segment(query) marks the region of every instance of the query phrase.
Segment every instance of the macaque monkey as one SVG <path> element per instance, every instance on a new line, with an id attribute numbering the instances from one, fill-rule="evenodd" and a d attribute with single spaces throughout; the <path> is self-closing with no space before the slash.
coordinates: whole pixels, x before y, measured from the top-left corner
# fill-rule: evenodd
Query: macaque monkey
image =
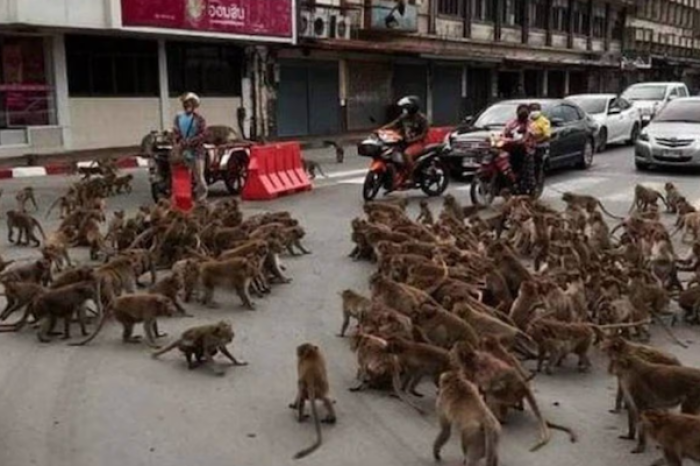
<path id="1" fill-rule="evenodd" d="M 665 191 L 666 195 L 666 200 L 667 212 L 674 214 L 678 213 L 678 205 L 680 200 L 682 196 L 677 188 L 674 184 L 670 182 L 666 182 L 664 186 Z"/>
<path id="2" fill-rule="evenodd" d="M 334 149 L 335 153 L 336 163 L 341 164 L 344 162 L 344 157 L 345 153 L 344 148 L 335 141 L 329 140 L 325 141 L 324 140 L 324 144 L 328 147 L 332 147 Z"/>
<path id="3" fill-rule="evenodd" d="M 177 311 L 169 298 L 155 294 L 130 294 L 116 298 L 105 308 L 96 327 L 90 335 L 82 341 L 71 344 L 71 346 L 82 346 L 93 340 L 100 332 L 109 316 L 112 315 L 123 327 L 122 339 L 124 343 L 139 343 L 142 337 L 132 336 L 135 323 L 142 323 L 147 344 L 153 348 L 160 348 L 154 339 L 166 336 L 168 334 L 158 334 L 157 317 L 174 315 Z"/>
<path id="4" fill-rule="evenodd" d="M 202 300 L 203 304 L 213 307 L 218 305 L 213 301 L 213 297 L 215 288 L 228 284 L 232 285 L 246 308 L 250 310 L 255 310 L 255 305 L 251 299 L 249 292 L 251 284 L 254 279 L 259 273 L 259 265 L 251 259 L 236 257 L 236 258 L 220 261 L 215 260 L 202 262 L 199 266 L 199 273 L 204 293 Z"/>
<path id="5" fill-rule="evenodd" d="M 327 176 L 323 171 L 319 162 L 312 160 L 307 159 L 302 157 L 301 160 L 303 169 L 307 174 L 311 180 L 316 179 L 316 170 L 325 178 L 327 178 Z"/>
<path id="6" fill-rule="evenodd" d="M 370 299 L 350 289 L 346 289 L 340 293 L 342 301 L 343 321 L 340 332 L 338 336 L 344 337 L 350 322 L 351 317 L 360 323 L 370 310 L 372 303 Z"/>
<path id="7" fill-rule="evenodd" d="M 587 195 L 575 194 L 571 192 L 565 192 L 562 196 L 562 201 L 568 205 L 566 206 L 576 206 L 582 208 L 588 213 L 595 211 L 598 207 L 604 213 L 610 217 L 619 220 L 623 220 L 623 218 L 612 214 L 608 211 L 600 201 L 600 200 L 593 196 Z"/>
<path id="8" fill-rule="evenodd" d="M 700 462 L 700 418 L 694 415 L 678 414 L 659 409 L 643 411 L 641 415 L 641 423 L 651 438 L 657 442 L 663 451 L 663 458 L 654 462 L 652 466 L 665 464 L 669 466 L 682 466 L 683 459 L 687 458 L 695 462 Z"/>
<path id="9" fill-rule="evenodd" d="M 133 174 L 127 174 L 125 175 L 116 177 L 113 182 L 112 186 L 116 194 L 121 194 L 123 190 L 126 193 L 132 193 L 132 188 L 131 184 L 133 180 Z"/>
<path id="10" fill-rule="evenodd" d="M 5 320 L 31 302 L 45 291 L 44 287 L 38 283 L 19 281 L 5 281 L 3 284 L 5 291 L 6 306 L 0 314 L 0 320 Z"/>
<path id="11" fill-rule="evenodd" d="M 22 211 L 10 210 L 7 214 L 8 242 L 14 243 L 13 234 L 16 229 L 18 233 L 16 244 L 19 246 L 24 244 L 29 245 L 33 242 L 35 246 L 39 246 L 40 242 L 34 233 L 35 229 L 38 229 L 43 239 L 45 239 L 45 235 L 43 229 L 38 221 L 30 215 Z M 23 237 L 25 240 L 23 243 Z"/>
<path id="12" fill-rule="evenodd" d="M 439 376 L 439 394 L 436 403 L 436 407 L 440 425 L 440 431 L 434 442 L 433 449 L 433 455 L 436 461 L 441 461 L 441 450 L 450 438 L 451 431 L 453 426 L 457 428 L 462 442 L 462 448 L 465 466 L 476 466 L 481 458 L 485 458 L 485 466 L 498 466 L 498 452 L 501 430 L 501 425 L 482 399 L 476 386 L 470 382 L 458 371 L 448 371 Z"/>
<path id="13" fill-rule="evenodd" d="M 668 209 L 668 203 L 661 193 L 651 188 L 646 187 L 638 183 L 635 187 L 634 198 L 629 210 L 630 214 L 636 207 L 636 211 L 642 212 L 646 211 L 653 206 L 658 206 L 657 201 L 660 199 Z"/>
<path id="14" fill-rule="evenodd" d="M 431 211 L 427 201 L 421 200 L 419 204 L 420 208 L 420 212 L 415 221 L 421 224 L 429 226 L 433 226 L 435 223 L 434 217 L 432 211 Z"/>
<path id="15" fill-rule="evenodd" d="M 298 346 L 296 351 L 298 360 L 297 367 L 298 376 L 297 387 L 297 394 L 294 402 L 288 406 L 292 409 L 297 410 L 297 420 L 302 423 L 308 416 L 304 414 L 307 399 L 310 403 L 312 416 L 314 423 L 317 437 L 315 443 L 309 447 L 298 452 L 294 455 L 294 459 L 299 459 L 309 455 L 322 445 L 321 422 L 332 424 L 336 423 L 336 416 L 332 401 L 329 397 L 329 386 L 325 360 L 319 348 L 311 343 L 305 343 Z M 317 400 L 322 401 L 327 411 L 327 415 L 322 421 L 319 417 L 316 405 Z"/>
<path id="16" fill-rule="evenodd" d="M 176 348 L 180 350 L 186 358 L 189 369 L 193 369 L 206 362 L 215 374 L 220 376 L 225 374 L 224 370 L 216 366 L 213 358 L 219 351 L 230 360 L 234 366 L 244 366 L 249 363 L 236 359 L 227 348 L 234 338 L 235 334 L 230 323 L 222 320 L 215 324 L 197 326 L 188 329 L 182 333 L 180 338 L 163 348 L 152 353 L 153 359 Z"/>
<path id="17" fill-rule="evenodd" d="M 35 211 L 39 211 L 37 203 L 35 199 L 34 188 L 30 186 L 24 188 L 17 192 L 15 197 L 17 204 L 17 210 L 20 212 L 27 212 L 26 206 L 27 202 L 31 202 L 33 206 Z"/>
<path id="18" fill-rule="evenodd" d="M 193 317 L 193 315 L 189 314 L 179 301 L 179 293 L 184 289 L 184 281 L 181 273 L 172 273 L 159 280 L 149 288 L 149 292 L 162 295 L 170 299 L 175 307 L 182 316 L 187 317 Z"/>
<path id="19" fill-rule="evenodd" d="M 64 323 L 63 339 L 70 339 L 70 326 L 73 316 L 76 314 L 83 337 L 88 334 L 86 327 L 85 301 L 91 300 L 100 306 L 100 295 L 99 282 L 88 281 L 69 285 L 59 288 L 48 290 L 41 294 L 27 306 L 37 321 L 43 321 L 36 337 L 42 342 L 49 342 L 51 333 L 58 319 L 62 319 Z M 24 315 L 28 317 L 29 311 Z"/>
<path id="20" fill-rule="evenodd" d="M 18 281 L 38 283 L 46 286 L 52 280 L 51 271 L 51 262 L 45 259 L 41 259 L 27 264 L 16 265 L 7 270 L 3 271 L 0 275 L 0 281 L 4 282 L 11 281 Z"/>

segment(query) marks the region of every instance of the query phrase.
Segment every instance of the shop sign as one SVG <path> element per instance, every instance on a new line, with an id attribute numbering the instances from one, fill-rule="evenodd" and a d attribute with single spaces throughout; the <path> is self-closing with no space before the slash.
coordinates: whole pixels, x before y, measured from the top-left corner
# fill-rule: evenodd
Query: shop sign
<path id="1" fill-rule="evenodd" d="M 408 3 L 406 0 L 373 0 L 371 8 L 371 29 L 393 30 L 405 32 L 414 32 L 418 30 L 417 23 L 417 10 L 416 5 Z"/>
<path id="2" fill-rule="evenodd" d="M 292 38 L 292 0 L 125 0 L 121 0 L 122 12 L 122 25 L 129 27 L 148 27 L 186 30 L 237 35 L 265 36 L 279 38 Z"/>

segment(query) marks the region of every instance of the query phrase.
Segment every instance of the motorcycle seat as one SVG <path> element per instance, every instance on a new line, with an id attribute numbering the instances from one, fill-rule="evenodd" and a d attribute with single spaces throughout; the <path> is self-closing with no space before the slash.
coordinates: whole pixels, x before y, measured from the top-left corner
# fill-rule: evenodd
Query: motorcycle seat
<path id="1" fill-rule="evenodd" d="M 417 154 L 416 158 L 420 157 L 432 151 L 433 151 L 440 146 L 442 146 L 442 144 L 438 143 L 434 143 L 432 144 L 428 144 L 423 147 L 419 154 Z"/>

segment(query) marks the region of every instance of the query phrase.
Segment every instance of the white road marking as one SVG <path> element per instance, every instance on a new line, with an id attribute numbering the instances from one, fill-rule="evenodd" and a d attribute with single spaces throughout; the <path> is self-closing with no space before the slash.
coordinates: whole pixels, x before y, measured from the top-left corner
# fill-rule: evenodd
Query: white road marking
<path id="1" fill-rule="evenodd" d="M 350 177 L 365 174 L 367 171 L 366 167 L 365 169 L 360 169 L 341 171 L 337 172 L 329 173 L 327 177 L 331 179 L 338 178 Z"/>
<path id="2" fill-rule="evenodd" d="M 40 167 L 22 167 L 14 168 L 12 171 L 13 178 L 20 178 L 40 176 L 44 176 L 48 173 L 44 167 Z"/>
<path id="3" fill-rule="evenodd" d="M 633 197 L 634 197 L 633 190 L 628 189 L 624 191 L 617 192 L 607 195 L 600 197 L 601 202 L 605 203 L 610 202 L 626 202 L 631 204 Z"/>
<path id="4" fill-rule="evenodd" d="M 354 178 L 344 179 L 337 181 L 338 184 L 352 184 L 361 185 L 365 182 L 365 177 L 363 175 L 362 177 L 358 177 Z"/>
<path id="5" fill-rule="evenodd" d="M 576 193 L 585 191 L 585 190 L 602 183 L 609 181 L 608 177 L 590 176 L 584 176 L 580 178 L 576 178 L 551 184 L 548 187 L 555 191 L 567 192 L 568 191 Z M 545 183 L 546 187 L 547 183 Z"/>

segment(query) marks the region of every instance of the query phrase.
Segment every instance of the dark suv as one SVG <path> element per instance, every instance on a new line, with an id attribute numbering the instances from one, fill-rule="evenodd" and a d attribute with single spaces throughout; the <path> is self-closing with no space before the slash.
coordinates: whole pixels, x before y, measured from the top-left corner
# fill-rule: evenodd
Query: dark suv
<path id="1" fill-rule="evenodd" d="M 549 155 L 545 167 L 550 168 L 566 166 L 575 166 L 586 168 L 591 167 L 599 125 L 574 103 L 558 99 L 521 99 L 502 101 L 491 105 L 478 114 L 476 118 L 467 117 L 462 125 L 448 135 L 445 141 L 447 145 L 444 160 L 448 165 L 451 174 L 458 177 L 473 173 L 480 165 L 482 156 L 490 147 L 490 135 L 501 133 L 508 122 L 515 118 L 518 105 L 522 104 L 539 103 L 545 116 L 551 121 L 552 133 Z"/>

